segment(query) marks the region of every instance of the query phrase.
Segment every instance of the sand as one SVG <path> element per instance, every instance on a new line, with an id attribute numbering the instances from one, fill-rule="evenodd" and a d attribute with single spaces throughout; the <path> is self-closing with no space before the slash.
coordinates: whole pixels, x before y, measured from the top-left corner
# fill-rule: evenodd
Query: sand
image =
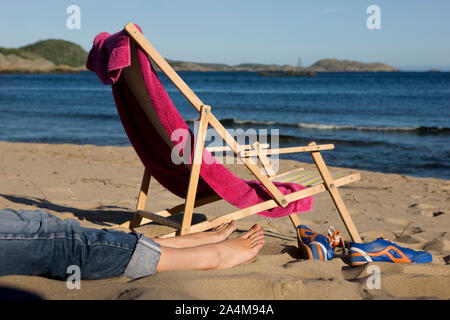
<path id="1" fill-rule="evenodd" d="M 409 248 L 429 251 L 434 258 L 431 264 L 406 264 L 378 263 L 352 268 L 339 250 L 332 261 L 299 260 L 294 230 L 288 218 L 271 219 L 254 216 L 237 221 L 236 236 L 257 222 L 263 228 L 266 242 L 258 257 L 250 262 L 230 269 L 192 272 L 184 271 L 164 272 L 133 281 L 123 277 L 101 280 L 81 281 L 81 289 L 68 290 L 65 281 L 29 276 L 0 276 L 0 289 L 9 288 L 32 294 L 44 299 L 439 299 L 450 299 L 450 181 L 431 178 L 418 178 L 401 175 L 333 168 L 332 171 L 361 172 L 362 180 L 339 189 L 364 242 L 372 241 L 378 236 L 383 236 Z M 25 209 L 32 210 L 43 208 L 64 219 L 71 218 L 80 220 L 82 226 L 98 228 L 110 227 L 129 220 L 135 207 L 143 169 L 132 147 L 110 147 L 12 143 L 0 142 L 0 208 Z M 298 215 L 302 222 L 316 231 L 325 233 L 331 224 L 340 231 L 346 241 L 350 239 L 328 194 L 315 195 L 313 211 Z M 147 210 L 155 211 L 181 203 L 181 199 L 171 194 L 156 182 L 151 181 Z M 234 209 L 223 200 L 197 209 L 195 218 L 207 216 L 213 218 Z M 150 236 L 155 236 L 169 232 L 172 228 L 154 225 L 141 226 L 136 230 Z M 312 168 L 311 164 L 282 159 L 279 172 L 299 167 Z M 373 264 L 381 271 L 379 289 L 371 287 Z M 246 179 L 251 177 L 244 167 L 231 165 L 229 169 Z M 336 150 L 323 152 L 325 161 L 327 152 L 340 152 Z"/>

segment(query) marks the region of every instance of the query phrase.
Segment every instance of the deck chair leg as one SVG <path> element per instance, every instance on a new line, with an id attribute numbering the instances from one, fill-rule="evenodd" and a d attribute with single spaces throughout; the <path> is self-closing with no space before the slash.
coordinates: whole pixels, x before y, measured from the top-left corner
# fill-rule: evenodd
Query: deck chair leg
<path id="1" fill-rule="evenodd" d="M 330 194 L 335 205 L 351 237 L 352 241 L 361 243 L 362 241 L 358 232 L 343 201 L 331 175 L 319 151 L 312 151 L 311 154 L 313 159 L 324 182 L 325 186 L 327 190 Z M 308 145 L 315 145 L 314 141 Z"/>
<path id="2" fill-rule="evenodd" d="M 210 112 L 210 106 L 203 105 L 200 112 L 200 122 L 195 143 L 194 150 L 193 163 L 192 163 L 190 176 L 183 217 L 181 228 L 178 233 L 182 235 L 190 232 L 190 230 L 195 202 L 200 172 L 203 156 L 204 146 L 206 134 L 208 126 L 208 120 Z"/>
<path id="3" fill-rule="evenodd" d="M 151 176 L 147 170 L 145 168 L 144 172 L 138 198 L 135 215 L 134 219 L 130 221 L 129 225 L 129 229 L 131 229 L 137 227 L 141 224 L 142 218 L 138 213 L 138 211 L 146 209 L 145 208 L 145 206 L 150 183 Z"/>

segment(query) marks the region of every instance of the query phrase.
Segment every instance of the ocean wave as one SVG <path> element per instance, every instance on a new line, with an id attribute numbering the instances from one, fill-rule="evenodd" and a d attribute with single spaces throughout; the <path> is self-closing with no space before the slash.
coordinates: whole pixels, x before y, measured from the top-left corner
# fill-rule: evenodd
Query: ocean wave
<path id="1" fill-rule="evenodd" d="M 418 126 L 414 127 L 400 126 L 396 127 L 380 126 L 363 126 L 343 125 L 329 124 L 307 123 L 302 122 L 296 123 L 289 123 L 273 121 L 243 120 L 239 120 L 231 118 L 219 119 L 224 126 L 238 125 L 243 126 L 259 125 L 266 126 L 276 126 L 296 128 L 310 130 L 325 130 L 330 131 L 334 130 L 347 131 L 356 131 L 379 132 L 406 133 L 422 135 L 450 134 L 450 127 L 432 126 Z M 195 119 L 192 119 L 187 121 L 192 123 Z"/>
<path id="2" fill-rule="evenodd" d="M 427 134 L 446 134 L 450 133 L 450 128 L 433 126 L 433 127 L 422 126 L 414 127 L 403 127 L 371 126 L 363 126 L 341 125 L 325 124 L 303 123 L 297 123 L 296 125 L 300 128 L 306 129 L 321 130 L 336 130 L 359 131 L 363 131 L 386 132 L 402 132 L 406 133 Z"/>

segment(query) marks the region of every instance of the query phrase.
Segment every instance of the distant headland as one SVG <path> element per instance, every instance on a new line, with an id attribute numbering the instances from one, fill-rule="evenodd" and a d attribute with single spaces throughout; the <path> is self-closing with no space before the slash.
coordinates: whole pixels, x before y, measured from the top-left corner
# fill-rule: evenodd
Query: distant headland
<path id="1" fill-rule="evenodd" d="M 51 39 L 37 42 L 33 44 L 14 49 L 4 48 L 0 47 L 0 73 L 71 73 L 85 70 L 84 66 L 88 55 L 86 51 L 80 46 L 74 43 L 68 41 Z"/>
<path id="2" fill-rule="evenodd" d="M 72 73 L 86 70 L 85 65 L 88 53 L 79 45 L 68 41 L 62 40 L 51 39 L 37 42 L 33 44 L 18 48 L 4 48 L 0 47 L 0 73 Z M 262 75 L 278 75 L 282 74 L 295 75 L 299 73 L 299 68 L 289 65 L 265 64 L 245 63 L 234 65 L 207 63 L 188 62 L 168 59 L 169 64 L 177 71 L 196 71 L 200 72 L 215 71 L 229 72 L 238 71 L 256 72 Z M 379 62 L 373 63 L 364 63 L 356 61 L 331 59 L 322 59 L 308 67 L 300 69 L 304 75 L 312 75 L 316 72 L 387 72 L 400 71 L 396 68 Z"/>

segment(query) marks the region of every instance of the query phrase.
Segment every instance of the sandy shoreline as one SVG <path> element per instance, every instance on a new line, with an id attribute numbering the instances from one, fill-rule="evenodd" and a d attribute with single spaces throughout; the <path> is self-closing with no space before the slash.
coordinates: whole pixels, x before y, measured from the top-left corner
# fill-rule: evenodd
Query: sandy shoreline
<path id="1" fill-rule="evenodd" d="M 376 264 L 381 268 L 381 289 L 367 289 L 367 267 L 350 268 L 340 256 L 328 262 L 298 260 L 294 230 L 288 218 L 269 219 L 257 215 L 237 221 L 238 233 L 258 222 L 265 232 L 267 242 L 255 261 L 228 270 L 196 272 L 176 271 L 162 273 L 134 281 L 122 277 L 96 281 L 82 281 L 82 290 L 68 290 L 65 282 L 38 277 L 10 276 L 0 277 L 0 287 L 8 287 L 34 293 L 45 299 L 406 299 L 411 298 L 450 299 L 450 181 L 432 178 L 417 178 L 393 174 L 334 168 L 346 172 L 360 172 L 363 180 L 341 188 L 341 194 L 364 241 L 374 240 L 378 236 L 384 236 L 404 246 L 429 251 L 433 256 L 433 263 L 425 265 Z M 31 209 L 44 208 L 62 218 L 74 218 L 80 220 L 82 226 L 101 228 L 124 222 L 129 219 L 135 206 L 143 168 L 132 147 L 108 147 L 68 145 L 32 144 L 0 142 L 0 208 Z M 313 211 L 298 215 L 302 222 L 316 231 L 325 233 L 329 225 L 334 225 L 347 241 L 349 238 L 328 194 L 321 194 L 315 197 Z M 152 180 L 146 209 L 154 211 L 181 203 L 180 199 L 166 191 Z M 234 207 L 222 201 L 199 208 L 194 212 L 212 217 L 231 211 Z M 160 234 L 172 229 L 151 224 L 137 230 L 150 236 Z M 280 173 L 300 166 L 310 169 L 310 165 L 284 159 L 280 164 Z M 231 170 L 246 179 L 251 177 L 244 167 L 231 166 Z"/>

